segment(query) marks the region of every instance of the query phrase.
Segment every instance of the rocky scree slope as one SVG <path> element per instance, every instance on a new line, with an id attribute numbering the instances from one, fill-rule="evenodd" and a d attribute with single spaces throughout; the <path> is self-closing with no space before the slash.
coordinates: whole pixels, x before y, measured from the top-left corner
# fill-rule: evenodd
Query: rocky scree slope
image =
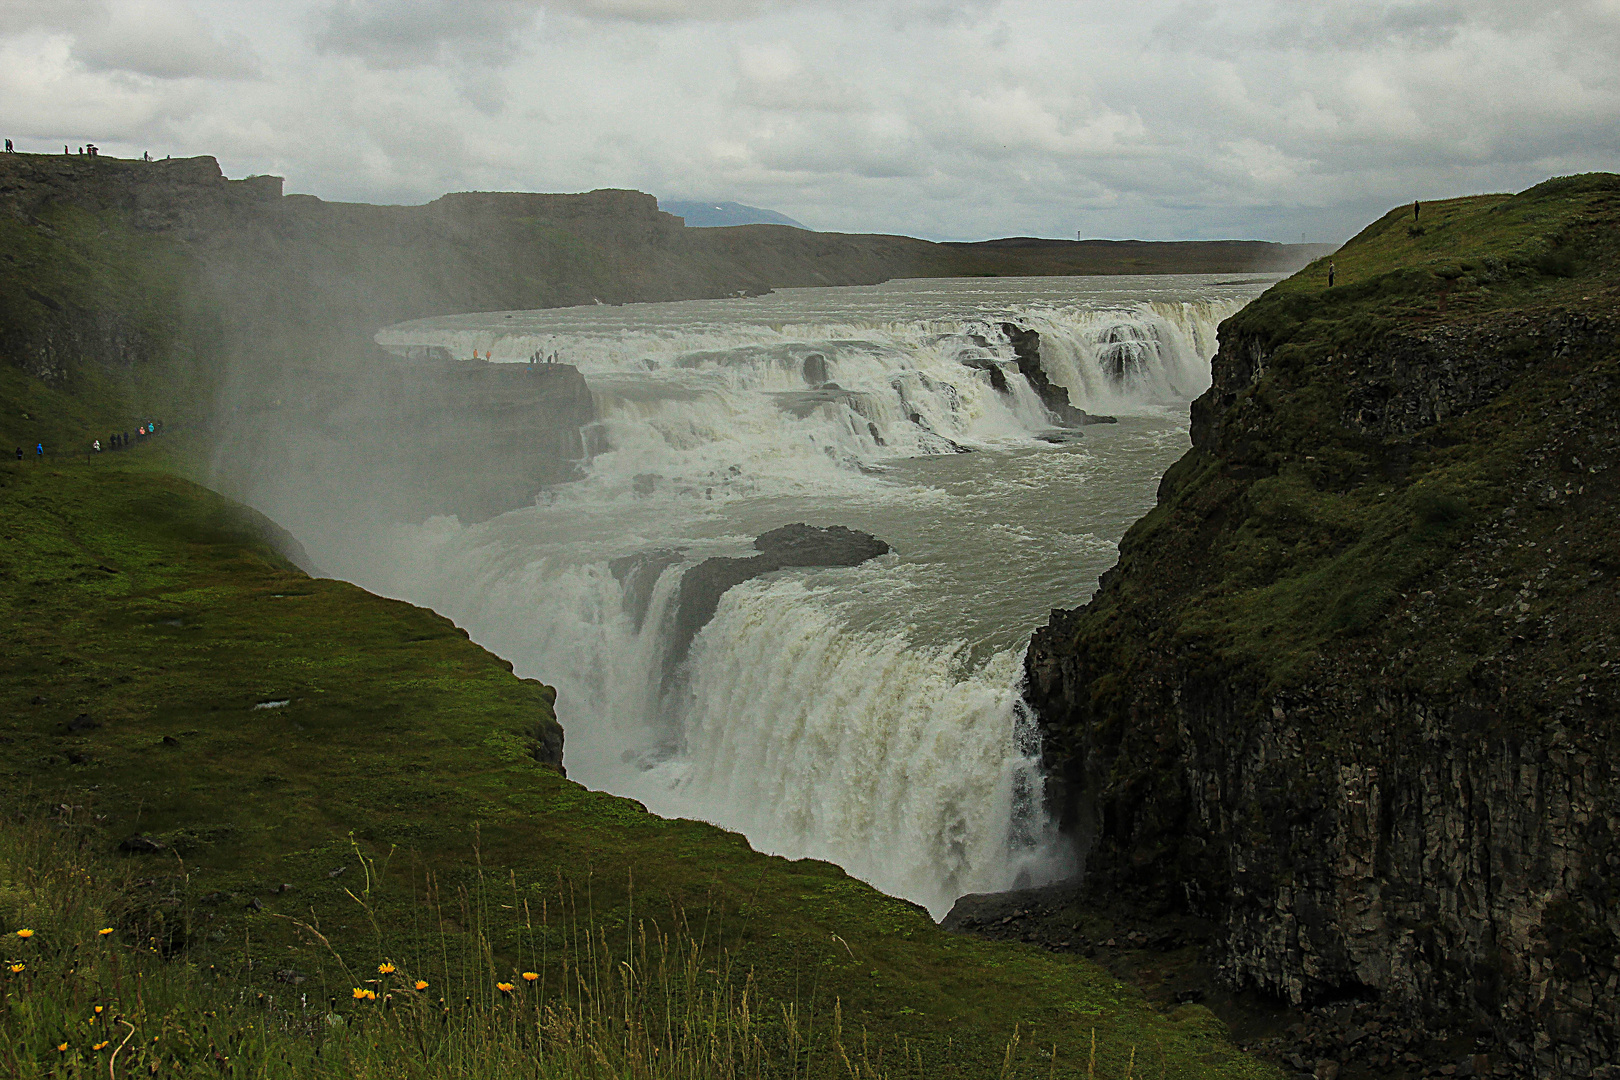
<path id="1" fill-rule="evenodd" d="M 1029 696 L 1039 713 L 1053 804 L 1087 853 L 1088 887 L 1097 898 L 1214 918 L 1221 977 L 1296 1003 L 1376 998 L 1434 1027 L 1484 1031 L 1501 1046 L 1504 1067 L 1537 1076 L 1608 1075 L 1620 1062 L 1620 910 L 1614 884 L 1620 852 L 1620 759 L 1616 752 L 1620 549 L 1615 480 L 1620 454 L 1620 176 L 1594 175 L 1548 181 L 1516 196 L 1482 196 L 1393 210 L 1338 251 L 1335 288 L 1322 259 L 1223 323 L 1212 389 L 1193 405 L 1193 448 L 1163 478 L 1156 507 L 1122 540 L 1120 561 L 1083 609 L 1056 612 L 1028 651 Z"/>

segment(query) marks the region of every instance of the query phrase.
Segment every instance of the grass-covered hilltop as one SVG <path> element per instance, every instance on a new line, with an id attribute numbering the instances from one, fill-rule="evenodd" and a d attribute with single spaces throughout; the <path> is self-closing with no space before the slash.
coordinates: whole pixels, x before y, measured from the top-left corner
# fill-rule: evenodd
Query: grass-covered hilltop
<path id="1" fill-rule="evenodd" d="M 1193 405 L 1193 448 L 1164 476 L 1156 508 L 1126 534 L 1118 564 L 1086 607 L 1056 614 L 1029 652 L 1030 692 L 1041 718 L 1054 798 L 1072 831 L 1087 840 L 1091 900 L 1213 921 L 1215 961 L 1224 980 L 1302 1005 L 1333 1003 L 1347 1020 L 1334 1042 L 1308 1054 L 1384 1077 L 1493 1067 L 1493 1075 L 1606 1076 L 1620 1068 L 1620 774 L 1616 703 L 1620 679 L 1620 512 L 1620 176 L 1592 175 L 1550 180 L 1518 195 L 1481 196 L 1399 207 L 1223 324 L 1212 389 Z M 1419 1031 L 1450 1053 L 1490 1046 L 1483 1058 L 1402 1053 Z"/>
<path id="2" fill-rule="evenodd" d="M 741 1077 L 1274 1077 L 1273 1068 L 1240 1053 L 1204 1007 L 1156 1008 L 1089 961 L 1028 946 L 964 939 L 825 863 L 760 856 L 739 836 L 697 822 L 664 820 L 566 779 L 558 765 L 564 732 L 592 718 L 554 714 L 551 689 L 524 679 L 437 614 L 307 574 L 301 545 L 267 518 L 201 486 L 253 466 L 255 424 L 303 424 L 316 436 L 332 402 L 366 401 L 380 369 L 369 335 L 391 320 L 445 311 L 568 303 L 590 289 L 613 301 L 767 288 L 790 261 L 755 231 L 705 230 L 713 261 L 682 262 L 691 237 L 634 193 L 451 198 L 428 208 L 341 207 L 282 194 L 275 180 L 226 181 L 211 160 L 143 163 L 5 155 L 0 167 L 0 555 L 0 1070 L 6 1076 Z M 579 388 L 559 370 L 557 395 L 514 403 L 494 372 L 457 360 L 430 377 L 468 385 L 459 437 L 506 438 L 483 413 L 569 415 Z M 821 274 L 844 251 L 844 280 L 892 272 L 855 257 L 885 241 L 803 234 L 804 262 Z M 569 448 L 546 444 L 518 463 L 486 506 L 544 479 Z M 130 449 L 87 453 L 114 431 L 133 435 Z M 327 396 L 290 396 L 313 373 Z M 750 269 L 735 251 L 758 252 L 766 269 Z M 153 418 L 165 421 L 158 437 L 135 436 Z"/>

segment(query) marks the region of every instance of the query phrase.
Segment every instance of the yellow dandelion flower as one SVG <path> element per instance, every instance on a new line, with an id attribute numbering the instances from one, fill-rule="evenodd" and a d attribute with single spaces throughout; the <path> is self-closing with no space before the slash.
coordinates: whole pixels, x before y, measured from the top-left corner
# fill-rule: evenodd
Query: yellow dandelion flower
<path id="1" fill-rule="evenodd" d="M 35 931 L 27 928 L 16 930 L 16 937 L 26 940 L 35 935 Z"/>
<path id="2" fill-rule="evenodd" d="M 9 965 L 9 971 L 14 974 L 20 973 L 25 970 L 25 964 L 18 962 Z"/>
<path id="3" fill-rule="evenodd" d="M 67 1052 L 69 1045 L 66 1041 L 57 1045 L 56 1049 L 60 1052 Z"/>
<path id="4" fill-rule="evenodd" d="M 496 987 L 501 993 L 509 994 L 513 991 L 514 987 L 512 983 L 506 982 L 497 982 Z"/>
<path id="5" fill-rule="evenodd" d="M 98 930 L 98 935 L 104 937 L 108 936 L 114 933 L 114 928 L 110 927 L 106 927 Z"/>
<path id="6" fill-rule="evenodd" d="M 94 1011 L 96 1014 L 100 1014 L 103 1012 L 104 1006 L 100 1005 L 94 1006 Z"/>
<path id="7" fill-rule="evenodd" d="M 427 981 L 423 980 L 418 980 L 414 983 L 416 991 L 422 991 L 427 989 L 429 985 Z"/>
<path id="8" fill-rule="evenodd" d="M 386 962 L 379 965 L 377 969 L 380 974 L 386 975 L 394 973 L 396 969 L 395 965 Z"/>
<path id="9" fill-rule="evenodd" d="M 109 1041 L 103 1041 L 93 1044 L 92 1050 L 96 1051 L 100 1051 L 104 1049 L 109 1045 Z"/>
<path id="10" fill-rule="evenodd" d="M 363 1000 L 368 992 L 366 989 L 357 987 L 352 990 L 353 998 L 356 1000 Z"/>
<path id="11" fill-rule="evenodd" d="M 539 976 L 537 972 L 527 971 L 522 973 L 522 977 L 526 982 L 533 983 L 538 980 Z"/>

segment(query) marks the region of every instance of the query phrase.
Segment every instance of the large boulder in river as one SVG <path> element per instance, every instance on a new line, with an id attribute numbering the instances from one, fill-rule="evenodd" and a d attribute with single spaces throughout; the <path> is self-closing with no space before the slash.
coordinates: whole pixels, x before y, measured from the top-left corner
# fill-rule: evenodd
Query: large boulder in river
<path id="1" fill-rule="evenodd" d="M 712 618 L 725 591 L 755 577 L 789 567 L 825 567 L 854 566 L 891 551 L 890 545 L 869 534 L 841 526 L 817 527 L 799 523 L 772 530 L 756 538 L 754 545 L 761 553 L 751 557 L 713 557 L 684 572 L 676 601 L 674 638 L 668 660 L 672 666 L 685 658 L 695 634 Z"/>
<path id="2" fill-rule="evenodd" d="M 841 526 L 820 528 L 798 523 L 772 530 L 756 538 L 754 546 L 767 557 L 776 561 L 779 566 L 854 566 L 891 551 L 889 544 L 869 534 Z"/>

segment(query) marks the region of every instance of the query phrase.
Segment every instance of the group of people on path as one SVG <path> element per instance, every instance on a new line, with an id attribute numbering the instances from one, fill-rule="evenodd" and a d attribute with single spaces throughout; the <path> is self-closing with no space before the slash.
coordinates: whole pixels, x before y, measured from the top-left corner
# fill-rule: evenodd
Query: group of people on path
<path id="1" fill-rule="evenodd" d="M 106 450 L 118 450 L 126 448 L 130 445 L 130 437 L 128 432 L 119 433 L 115 432 L 109 438 Z M 135 440 L 139 442 L 158 433 L 160 429 L 160 424 L 155 421 L 138 426 Z M 98 438 L 92 445 L 92 453 L 100 452 L 104 449 Z"/>
<path id="2" fill-rule="evenodd" d="M 552 365 L 560 362 L 559 355 L 554 351 L 547 354 L 544 350 L 536 349 L 528 360 L 528 366 L 532 368 L 538 364 Z M 483 359 L 488 362 L 493 362 L 493 348 L 482 354 L 475 348 L 472 355 L 473 360 Z"/>
<path id="3" fill-rule="evenodd" d="M 99 147 L 91 143 L 87 143 L 77 149 L 77 153 L 82 156 L 99 157 Z M 16 153 L 12 139 L 6 138 L 4 142 L 4 153 Z M 149 162 L 153 160 L 149 152 L 143 152 L 140 161 Z M 68 145 L 64 144 L 63 151 L 64 155 L 74 156 Z"/>
<path id="4" fill-rule="evenodd" d="M 102 440 L 94 438 L 88 450 L 89 455 L 128 448 L 131 444 L 131 437 L 128 431 L 111 433 L 104 447 Z M 137 444 L 161 432 L 163 427 L 160 421 L 149 421 L 138 426 L 134 439 Z M 45 455 L 45 449 L 41 441 L 36 443 L 33 455 L 36 461 L 43 462 Z M 20 462 L 26 458 L 24 447 L 18 446 L 15 452 L 16 460 Z"/>

